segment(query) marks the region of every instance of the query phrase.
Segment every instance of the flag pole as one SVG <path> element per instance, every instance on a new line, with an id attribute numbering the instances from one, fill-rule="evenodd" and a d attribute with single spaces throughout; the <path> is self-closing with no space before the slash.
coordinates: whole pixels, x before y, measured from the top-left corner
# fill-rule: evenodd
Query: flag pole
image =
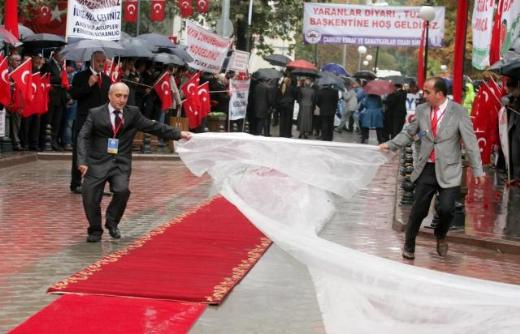
<path id="1" fill-rule="evenodd" d="M 466 43 L 466 39 L 468 8 L 468 0 L 458 0 L 456 23 L 455 39 L 454 46 L 453 71 L 453 98 L 455 102 L 462 103 L 463 89 L 463 80 L 464 62 Z"/>

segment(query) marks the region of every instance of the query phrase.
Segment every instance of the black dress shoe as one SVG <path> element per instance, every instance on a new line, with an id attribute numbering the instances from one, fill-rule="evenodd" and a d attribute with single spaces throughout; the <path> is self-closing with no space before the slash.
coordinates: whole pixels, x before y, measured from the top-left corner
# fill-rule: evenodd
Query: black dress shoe
<path id="1" fill-rule="evenodd" d="M 88 242 L 93 243 L 101 241 L 101 235 L 88 235 L 87 239 L 85 240 Z"/>
<path id="2" fill-rule="evenodd" d="M 112 227 L 106 226 L 107 230 L 108 229 L 110 236 L 114 239 L 119 239 L 121 238 L 121 234 L 119 229 L 117 228 L 119 227 Z"/>
<path id="3" fill-rule="evenodd" d="M 71 187 L 71 192 L 75 194 L 81 194 L 82 192 L 82 188 L 81 186 L 77 186 L 75 187 Z"/>

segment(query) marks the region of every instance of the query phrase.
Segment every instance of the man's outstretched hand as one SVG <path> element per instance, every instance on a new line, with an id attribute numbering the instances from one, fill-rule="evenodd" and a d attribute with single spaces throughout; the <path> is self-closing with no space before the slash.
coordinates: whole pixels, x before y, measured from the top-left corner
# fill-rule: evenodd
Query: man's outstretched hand
<path id="1" fill-rule="evenodd" d="M 188 131 L 181 131 L 181 139 L 190 140 L 192 137 L 192 133 Z"/>
<path id="2" fill-rule="evenodd" d="M 388 151 L 390 149 L 388 145 L 389 144 L 383 143 L 381 144 L 379 144 L 378 147 L 381 151 L 382 150 Z"/>

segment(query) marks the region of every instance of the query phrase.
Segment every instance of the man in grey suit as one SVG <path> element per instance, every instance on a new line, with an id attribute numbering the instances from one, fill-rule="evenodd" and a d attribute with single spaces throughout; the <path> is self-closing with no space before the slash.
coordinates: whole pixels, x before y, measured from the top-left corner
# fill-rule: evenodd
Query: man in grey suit
<path id="1" fill-rule="evenodd" d="M 446 237 L 453 215 L 455 201 L 459 195 L 462 172 L 462 165 L 461 138 L 464 144 L 466 154 L 477 184 L 484 182 L 484 173 L 482 167 L 479 149 L 471 120 L 463 107 L 447 98 L 447 87 L 445 81 L 439 77 L 434 77 L 426 80 L 423 90 L 426 103 L 417 107 L 415 120 L 402 130 L 396 137 L 385 143 L 379 145 L 380 149 L 390 150 L 394 151 L 412 142 L 412 138 L 417 134 L 421 140 L 421 144 L 414 170 L 411 176 L 412 181 L 415 182 L 415 198 L 406 230 L 405 242 L 402 256 L 407 259 L 415 259 L 415 240 L 423 219 L 427 216 L 433 196 L 439 192 L 439 204 L 438 213 L 441 220 L 435 230 L 435 234 L 437 241 L 437 253 L 441 256 L 446 256 L 448 249 Z"/>
<path id="2" fill-rule="evenodd" d="M 112 238 L 117 239 L 121 237 L 118 227 L 119 222 L 125 210 L 130 193 L 128 186 L 131 172 L 132 152 L 132 143 L 137 131 L 147 132 L 167 140 L 191 139 L 191 132 L 182 131 L 160 123 L 145 118 L 137 107 L 126 106 L 129 92 L 128 86 L 123 83 L 116 83 L 111 85 L 108 93 L 109 103 L 95 108 L 90 109 L 86 120 L 78 136 L 78 169 L 84 178 L 82 194 L 84 208 L 89 224 L 87 242 L 100 242 L 103 231 L 101 223 L 101 210 L 100 205 L 105 184 L 108 180 L 113 197 L 107 209 L 105 226 Z"/>

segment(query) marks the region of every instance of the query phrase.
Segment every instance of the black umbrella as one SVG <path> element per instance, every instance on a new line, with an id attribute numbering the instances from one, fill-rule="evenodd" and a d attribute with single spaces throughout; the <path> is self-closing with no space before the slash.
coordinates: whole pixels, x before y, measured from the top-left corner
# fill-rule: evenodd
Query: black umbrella
<path id="1" fill-rule="evenodd" d="M 321 74 L 316 71 L 312 70 L 297 70 L 299 69 L 289 72 L 293 75 L 297 76 L 312 77 L 319 77 L 320 75 Z"/>
<path id="2" fill-rule="evenodd" d="M 331 85 L 335 86 L 339 89 L 341 90 L 345 90 L 345 87 L 344 80 L 340 77 L 331 72 L 325 72 L 320 72 L 320 77 L 317 82 L 317 85 L 322 87 L 325 86 L 331 86 Z"/>
<path id="3" fill-rule="evenodd" d="M 264 59 L 271 64 L 276 66 L 280 66 L 285 67 L 292 59 L 284 55 L 280 54 L 271 54 L 273 55 L 265 56 Z"/>
<path id="4" fill-rule="evenodd" d="M 356 72 L 353 76 L 353 77 L 363 79 L 369 80 L 373 80 L 377 77 L 375 73 L 371 71 L 367 70 L 363 70 Z"/>
<path id="5" fill-rule="evenodd" d="M 159 53 L 154 56 L 153 57 L 153 61 L 156 62 L 166 64 L 172 64 L 176 65 L 181 66 L 185 65 L 185 63 L 182 59 L 177 56 L 173 54 L 165 53 Z"/>
<path id="6" fill-rule="evenodd" d="M 23 38 L 22 41 L 25 47 L 33 48 L 35 49 L 48 48 L 59 47 L 67 44 L 62 36 L 50 33 L 37 33 Z"/>
<path id="7" fill-rule="evenodd" d="M 125 49 L 120 52 L 120 56 L 125 57 L 134 57 L 151 58 L 155 55 L 151 52 L 156 49 L 153 45 L 144 40 L 135 38 L 126 38 L 119 41 L 119 44 Z"/>
<path id="8" fill-rule="evenodd" d="M 186 49 L 186 46 L 180 45 L 176 45 L 178 46 L 167 48 L 159 48 L 159 51 L 173 54 L 177 56 L 183 60 L 187 63 L 191 62 L 195 59 L 190 55 Z"/>
<path id="9" fill-rule="evenodd" d="M 147 34 L 142 34 L 136 37 L 136 38 L 144 40 L 157 47 L 164 48 L 172 48 L 176 46 L 173 43 L 167 36 L 156 33 L 145 33 Z"/>
<path id="10" fill-rule="evenodd" d="M 262 79 L 267 80 L 274 79 L 278 79 L 282 77 L 282 73 L 272 68 L 264 68 L 258 70 L 252 74 L 253 77 L 257 79 Z"/>

